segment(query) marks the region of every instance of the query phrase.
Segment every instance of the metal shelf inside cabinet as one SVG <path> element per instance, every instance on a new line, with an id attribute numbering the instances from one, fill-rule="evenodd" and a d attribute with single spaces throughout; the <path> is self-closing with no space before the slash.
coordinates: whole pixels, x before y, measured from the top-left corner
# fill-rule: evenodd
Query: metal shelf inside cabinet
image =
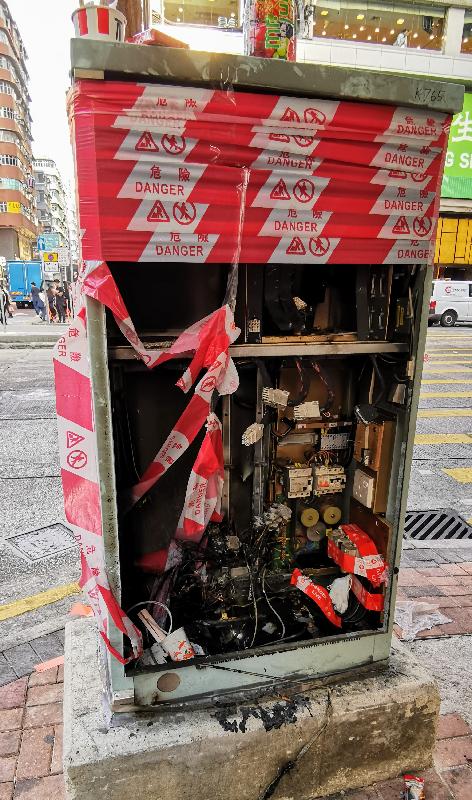
<path id="1" fill-rule="evenodd" d="M 408 352 L 408 344 L 404 343 L 368 341 L 360 342 L 326 343 L 286 343 L 236 344 L 230 347 L 230 355 L 234 357 L 275 357 L 314 355 L 319 356 L 337 356 L 388 353 L 403 353 Z M 109 346 L 108 351 L 110 357 L 119 360 L 126 360 L 139 359 L 139 357 L 131 346 Z M 148 348 L 165 349 L 170 343 L 155 342 L 157 343 L 146 343 Z"/>

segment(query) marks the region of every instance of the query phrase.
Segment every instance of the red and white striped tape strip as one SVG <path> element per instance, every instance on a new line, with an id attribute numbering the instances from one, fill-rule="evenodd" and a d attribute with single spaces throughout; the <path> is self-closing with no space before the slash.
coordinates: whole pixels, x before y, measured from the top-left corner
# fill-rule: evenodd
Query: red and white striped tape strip
<path id="1" fill-rule="evenodd" d="M 83 301 L 86 294 L 110 308 L 123 333 L 147 366 L 152 368 L 173 358 L 193 354 L 189 365 L 177 385 L 187 393 L 202 370 L 207 370 L 197 385 L 194 395 L 161 449 L 132 492 L 131 505 L 144 495 L 181 455 L 193 440 L 207 419 L 207 430 L 189 482 L 186 499 L 177 532 L 178 537 L 199 538 L 210 519 L 220 514 L 223 477 L 221 426 L 215 414 L 209 414 L 211 400 L 215 389 L 221 394 L 233 393 L 238 385 L 237 371 L 228 353 L 229 347 L 239 334 L 229 307 L 225 306 L 185 330 L 169 350 L 146 350 L 140 340 L 107 264 L 103 262 L 86 262 L 80 281 L 81 292 L 76 295 L 80 305 L 77 318 L 69 327 L 67 334 L 58 341 L 54 351 L 54 366 L 62 480 L 66 518 L 81 549 L 82 576 L 80 583 L 95 613 L 101 633 L 110 651 L 124 664 L 142 653 L 142 635 L 117 603 L 111 591 L 105 568 L 101 506 L 85 313 Z M 109 640 L 108 614 L 122 633 L 130 639 L 134 655 L 125 660 Z M 153 555 L 155 568 L 158 561 L 163 570 L 170 567 L 172 548 Z M 205 480 L 203 506 L 194 501 Z M 194 487 L 193 476 L 199 481 L 199 488 Z"/>
<path id="2" fill-rule="evenodd" d="M 430 261 L 435 230 L 435 201 L 449 116 L 438 112 L 376 105 L 363 106 L 359 103 L 308 99 L 181 87 L 81 81 L 77 84 L 71 100 L 71 112 L 82 169 L 82 227 L 86 229 L 83 251 L 89 255 L 144 261 L 217 262 L 230 259 L 239 233 L 246 262 L 290 261 L 301 256 L 308 263 L 379 263 L 417 263 Z M 326 215 L 326 227 L 319 224 L 313 237 L 290 236 L 277 229 L 271 211 L 283 216 L 284 208 L 289 213 Z M 238 232 L 243 165 L 250 170 L 246 204 L 246 226 Z M 364 225 L 348 224 L 354 198 L 357 213 L 365 216 Z M 94 176 L 87 164 L 97 162 Z M 95 129 L 95 138 L 88 135 L 91 127 Z"/>

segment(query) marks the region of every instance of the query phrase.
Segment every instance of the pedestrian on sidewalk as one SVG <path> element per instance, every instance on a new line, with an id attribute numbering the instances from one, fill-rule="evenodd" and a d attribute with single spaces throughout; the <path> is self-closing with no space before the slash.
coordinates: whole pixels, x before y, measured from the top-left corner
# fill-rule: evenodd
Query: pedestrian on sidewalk
<path id="1" fill-rule="evenodd" d="M 1 321 L 5 326 L 7 323 L 7 318 L 9 315 L 9 296 L 7 291 L 3 283 L 0 287 L 0 299 L 1 311 L 0 315 L 1 317 Z"/>
<path id="2" fill-rule="evenodd" d="M 39 318 L 44 322 L 46 320 L 45 311 L 46 313 L 45 305 L 40 295 L 40 290 L 38 286 L 32 280 L 31 285 L 31 291 L 33 306 L 36 313 Z"/>
<path id="3" fill-rule="evenodd" d="M 49 285 L 46 292 L 47 304 L 48 309 L 49 313 L 49 317 L 52 322 L 56 321 L 57 317 L 56 299 L 57 295 L 54 285 Z"/>
<path id="4" fill-rule="evenodd" d="M 66 319 L 66 315 L 67 303 L 66 298 L 62 289 L 59 290 L 55 298 L 55 300 L 59 323 L 65 323 Z"/>

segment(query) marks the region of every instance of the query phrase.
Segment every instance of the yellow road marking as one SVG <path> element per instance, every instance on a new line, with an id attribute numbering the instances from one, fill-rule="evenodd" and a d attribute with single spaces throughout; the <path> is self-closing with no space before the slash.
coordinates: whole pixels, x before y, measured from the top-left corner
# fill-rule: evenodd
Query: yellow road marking
<path id="1" fill-rule="evenodd" d="M 472 468 L 463 467 L 461 468 L 457 468 L 445 469 L 441 470 L 457 481 L 461 483 L 472 483 Z"/>
<path id="2" fill-rule="evenodd" d="M 467 379 L 445 379 L 444 380 L 438 379 L 422 379 L 422 385 L 440 384 L 457 385 L 463 385 L 472 383 L 472 379 Z"/>
<path id="3" fill-rule="evenodd" d="M 438 356 L 442 357 L 446 355 L 463 356 L 472 356 L 472 351 L 468 349 L 458 348 L 449 348 L 451 349 L 444 350 L 432 349 L 428 351 L 430 357 L 438 355 Z"/>
<path id="4" fill-rule="evenodd" d="M 415 436 L 414 443 L 418 445 L 457 444 L 472 443 L 472 434 L 462 433 L 445 433 L 443 434 L 416 434 Z"/>
<path id="5" fill-rule="evenodd" d="M 450 365 L 459 365 L 459 364 L 472 366 L 472 357 L 468 360 L 454 360 L 456 359 L 443 360 L 435 359 L 433 363 L 435 366 L 439 364 Z M 428 360 L 429 362 L 431 359 L 431 355 Z"/>
<path id="6" fill-rule="evenodd" d="M 472 518 L 470 518 L 466 520 L 467 524 L 472 525 Z"/>
<path id="7" fill-rule="evenodd" d="M 470 371 L 463 367 L 455 367 L 447 368 L 449 367 L 435 368 L 430 368 L 426 366 L 423 369 L 423 374 L 427 373 L 430 374 L 437 374 L 441 375 L 443 374 L 458 373 L 466 375 L 470 375 Z"/>
<path id="8" fill-rule="evenodd" d="M 420 391 L 420 397 L 433 398 L 447 397 L 450 398 L 472 398 L 471 391 L 445 392 L 424 392 Z"/>
<path id="9" fill-rule="evenodd" d="M 0 620 L 4 620 L 21 615 L 28 612 L 53 603 L 72 595 L 80 593 L 80 588 L 77 582 L 60 586 L 7 604 L 0 605 Z"/>
<path id="10" fill-rule="evenodd" d="M 428 409 L 419 409 L 417 414 L 418 418 L 445 417 L 472 417 L 472 408 L 453 408 L 449 409 L 433 408 Z"/>

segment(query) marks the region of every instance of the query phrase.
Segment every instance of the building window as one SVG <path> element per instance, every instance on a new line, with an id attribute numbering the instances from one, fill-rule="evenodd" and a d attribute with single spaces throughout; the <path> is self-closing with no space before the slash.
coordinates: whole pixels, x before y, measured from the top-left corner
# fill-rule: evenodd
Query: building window
<path id="1" fill-rule="evenodd" d="M 465 14 L 461 52 L 464 53 L 472 54 L 472 10 L 466 10 Z"/>
<path id="2" fill-rule="evenodd" d="M 426 5 L 415 5 L 409 6 L 399 3 L 388 4 L 377 1 L 372 2 L 352 0 L 341 0 L 337 2 L 330 0 L 319 0 L 314 9 L 313 36 L 340 39 L 354 43 L 369 43 L 414 49 L 437 50 L 442 49 L 445 8 Z"/>
<path id="3" fill-rule="evenodd" d="M 21 182 L 15 179 L 11 178 L 4 177 L 0 177 L 0 185 L 2 188 L 16 191 L 20 191 L 25 193 L 26 189 L 25 185 Z"/>
<path id="4" fill-rule="evenodd" d="M 0 81 L 0 92 L 3 93 L 16 97 L 16 91 L 12 85 L 4 81 Z"/>
<path id="5" fill-rule="evenodd" d="M 239 18 L 239 0 L 212 0 L 208 3 L 201 1 L 184 3 L 180 0 L 164 0 L 164 17 L 166 22 L 188 24 L 195 24 L 230 29 L 238 28 L 242 24 Z M 156 22 L 160 21 L 158 18 L 160 14 L 157 3 L 154 3 L 153 18 Z"/>
<path id="6" fill-rule="evenodd" d="M 19 166 L 19 162 L 17 157 L 15 156 L 10 155 L 6 154 L 0 154 L 0 164 L 6 166 Z"/>
<path id="7" fill-rule="evenodd" d="M 0 117 L 8 118 L 11 119 L 15 119 L 17 115 L 15 114 L 14 110 L 8 107 L 0 107 Z"/>
<path id="8" fill-rule="evenodd" d="M 6 213 L 7 211 L 7 203 L 5 202 L 0 202 L 0 213 Z"/>

